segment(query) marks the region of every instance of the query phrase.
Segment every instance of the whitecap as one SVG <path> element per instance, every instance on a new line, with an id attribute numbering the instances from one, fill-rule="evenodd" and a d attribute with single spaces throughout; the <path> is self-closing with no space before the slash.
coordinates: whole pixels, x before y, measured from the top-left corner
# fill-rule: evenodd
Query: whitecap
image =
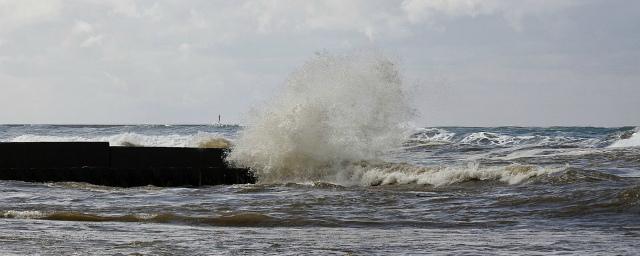
<path id="1" fill-rule="evenodd" d="M 633 147 L 640 147 L 640 127 L 637 127 L 634 132 L 634 133 L 629 136 L 627 137 L 629 138 L 622 138 L 616 141 L 609 146 L 611 148 Z"/>

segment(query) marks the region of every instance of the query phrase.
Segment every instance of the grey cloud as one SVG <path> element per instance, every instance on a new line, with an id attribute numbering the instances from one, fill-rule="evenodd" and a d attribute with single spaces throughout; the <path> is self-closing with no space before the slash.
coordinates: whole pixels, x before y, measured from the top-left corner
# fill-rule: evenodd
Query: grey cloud
<path id="1" fill-rule="evenodd" d="M 210 123 L 221 113 L 229 122 L 242 122 L 245 113 L 273 96 L 286 80 L 288 74 L 317 51 L 346 51 L 351 49 L 376 48 L 399 57 L 408 84 L 413 87 L 416 107 L 422 114 L 417 122 L 426 125 L 636 125 L 640 123 L 639 85 L 640 38 L 637 34 L 640 25 L 640 4 L 634 1 L 447 1 L 242 1 L 138 1 L 130 0 L 108 1 L 21 1 L 0 1 L 0 108 L 0 123 Z"/>

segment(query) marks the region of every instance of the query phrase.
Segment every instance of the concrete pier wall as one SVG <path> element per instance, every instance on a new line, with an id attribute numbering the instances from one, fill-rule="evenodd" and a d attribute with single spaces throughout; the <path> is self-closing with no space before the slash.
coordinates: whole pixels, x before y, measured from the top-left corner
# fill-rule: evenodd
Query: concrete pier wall
<path id="1" fill-rule="evenodd" d="M 150 185 L 161 186 L 193 186 L 252 183 L 256 181 L 249 170 L 229 167 L 224 161 L 225 149 L 151 147 L 111 147 L 105 142 L 22 142 L 20 143 L 0 143 L 0 180 L 17 180 L 33 182 L 55 182 L 66 181 L 85 182 L 100 185 L 126 187 Z"/>

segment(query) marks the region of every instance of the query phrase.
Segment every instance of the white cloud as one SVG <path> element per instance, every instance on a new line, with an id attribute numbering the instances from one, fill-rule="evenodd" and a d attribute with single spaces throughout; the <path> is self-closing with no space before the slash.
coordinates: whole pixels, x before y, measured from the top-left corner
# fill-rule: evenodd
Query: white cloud
<path id="1" fill-rule="evenodd" d="M 85 40 L 80 44 L 80 47 L 90 47 L 92 46 L 101 44 L 104 37 L 104 35 L 100 34 L 99 35 L 95 35 L 91 36 Z"/>
<path id="2" fill-rule="evenodd" d="M 151 20 L 158 20 L 162 18 L 164 14 L 163 15 L 163 11 L 157 1 L 151 7 L 147 8 L 142 11 L 142 17 L 145 17 L 150 19 Z"/>
<path id="3" fill-rule="evenodd" d="M 580 1 L 572 0 L 565 0 L 561 1 L 553 0 L 522 0 L 518 1 L 492 0 L 404 0 L 401 5 L 405 12 L 410 23 L 415 24 L 426 22 L 438 22 L 439 18 L 475 17 L 483 15 L 499 15 L 507 21 L 515 30 L 522 30 L 522 19 L 527 16 L 556 11 L 578 4 Z"/>
<path id="4" fill-rule="evenodd" d="M 110 0 L 108 1 L 102 1 L 109 4 L 110 4 L 112 8 L 113 13 L 131 17 L 138 17 L 142 15 L 138 12 L 138 8 L 135 0 Z"/>
<path id="5" fill-rule="evenodd" d="M 404 0 L 401 5 L 403 10 L 406 12 L 408 20 L 412 23 L 421 23 L 432 19 L 436 19 L 438 15 L 442 15 L 454 17 L 461 16 L 467 16 L 474 17 L 478 15 L 493 13 L 495 6 L 495 2 L 490 0 L 421 0 Z"/>
<path id="6" fill-rule="evenodd" d="M 124 81 L 120 78 L 110 73 L 105 71 L 104 73 L 103 71 L 104 76 L 111 81 L 111 84 L 115 87 L 119 89 L 126 90 L 128 89 L 128 85 L 126 81 Z"/>
<path id="7" fill-rule="evenodd" d="M 190 51 L 191 49 L 191 45 L 187 43 L 182 43 L 178 48 L 181 52 L 185 52 L 185 53 Z"/>
<path id="8" fill-rule="evenodd" d="M 42 22 L 57 16 L 61 9 L 62 5 L 60 1 L 56 0 L 45 1 L 35 0 L 22 0 L 18 1 L 14 0 L 0 0 L 0 32 L 5 31 L 9 31 L 23 26 Z"/>
<path id="9" fill-rule="evenodd" d="M 402 19 L 398 5 L 391 1 L 369 1 L 358 0 L 354 1 L 296 1 L 292 2 L 274 1 L 245 1 L 242 7 L 243 12 L 238 17 L 255 26 L 254 30 L 261 34 L 288 32 L 327 31 L 340 31 L 355 32 L 373 39 L 374 34 L 384 33 L 391 33 L 397 24 L 397 20 Z"/>
<path id="10" fill-rule="evenodd" d="M 93 26 L 90 24 L 84 21 L 83 21 L 79 20 L 81 21 L 76 21 L 76 22 L 72 29 L 72 33 L 76 34 L 91 33 L 93 32 Z"/>
<path id="11" fill-rule="evenodd" d="M 0 0 L 0 62 L 0 94 L 18 89 L 7 89 L 9 85 L 22 88 L 18 93 L 44 111 L 11 116 L 0 111 L 0 122 L 61 121 L 43 103 L 66 102 L 56 110 L 78 113 L 78 121 L 149 122 L 207 121 L 207 117 L 221 112 L 234 121 L 240 121 L 242 113 L 256 102 L 264 101 L 277 90 L 289 73 L 316 51 L 342 51 L 354 48 L 378 48 L 400 58 L 408 80 L 435 75 L 446 76 L 451 83 L 451 98 L 419 101 L 424 109 L 438 109 L 442 120 L 449 121 L 448 113 L 458 113 L 454 119 L 479 120 L 479 116 L 464 116 L 465 110 L 459 106 L 456 93 L 479 92 L 488 99 L 474 99 L 479 113 L 493 111 L 497 117 L 507 109 L 494 102 L 527 102 L 532 106 L 535 99 L 522 97 L 517 92 L 528 91 L 537 83 L 562 84 L 563 88 L 572 88 L 602 80 L 581 78 L 598 76 L 611 78 L 611 86 L 640 82 L 636 77 L 626 74 L 616 76 L 610 71 L 637 73 L 639 51 L 633 24 L 638 24 L 640 15 L 633 7 L 596 0 L 582 1 L 520 0 L 442 0 L 420 1 L 355 0 L 293 1 L 261 0 L 231 1 L 197 0 L 172 1 L 100 0 L 42 1 L 37 0 Z M 620 104 L 633 105 L 624 95 L 633 95 L 633 89 L 611 89 L 621 97 Z M 23 106 L 23 101 L 5 95 L 0 106 Z M 89 107 L 74 103 L 77 97 L 96 102 Z M 534 109 L 530 109 L 531 116 L 543 116 Z M 122 103 L 116 108 L 107 107 L 114 102 Z M 545 96 L 560 92 L 551 90 Z M 94 119 L 97 111 L 101 119 Z"/>
<path id="12" fill-rule="evenodd" d="M 195 9 L 190 9 L 189 13 L 190 13 L 189 21 L 192 26 L 199 29 L 203 29 L 209 27 L 209 21 Z"/>

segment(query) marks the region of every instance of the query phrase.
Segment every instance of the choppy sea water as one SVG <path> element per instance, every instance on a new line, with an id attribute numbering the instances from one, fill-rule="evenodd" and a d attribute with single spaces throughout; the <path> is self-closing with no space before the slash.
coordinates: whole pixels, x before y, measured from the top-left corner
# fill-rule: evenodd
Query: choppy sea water
<path id="1" fill-rule="evenodd" d="M 115 188 L 79 183 L 31 183 L 0 180 L 0 254 L 78 255 L 95 254 L 205 255 L 256 254 L 294 255 L 307 254 L 331 255 L 454 254 L 542 254 L 546 255 L 585 254 L 636 255 L 640 232 L 640 131 L 634 127 L 608 128 L 571 127 L 532 128 L 519 127 L 467 128 L 463 127 L 417 128 L 402 146 L 390 149 L 376 161 L 356 163 L 349 175 L 334 183 L 326 180 L 289 181 L 192 188 L 161 188 L 155 187 Z M 105 126 L 2 125 L 0 129 L 0 141 L 108 141 L 113 145 L 194 147 L 212 139 L 225 138 L 233 142 L 243 128 L 238 126 L 175 126 L 153 125 Z"/>

